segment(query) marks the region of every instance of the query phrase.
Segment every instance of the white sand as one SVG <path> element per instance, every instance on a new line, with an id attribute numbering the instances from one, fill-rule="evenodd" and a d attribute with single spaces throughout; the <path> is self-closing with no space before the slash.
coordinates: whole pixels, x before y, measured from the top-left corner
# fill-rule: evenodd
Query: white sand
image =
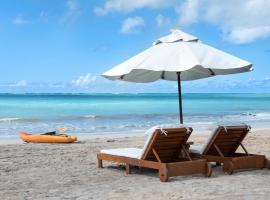
<path id="1" fill-rule="evenodd" d="M 104 162 L 105 169 L 97 169 L 96 153 L 101 149 L 106 148 L 129 147 L 142 147 L 145 137 L 122 137 L 109 139 L 104 138 L 87 140 L 72 144 L 18 144 L 0 145 L 0 200 L 17 199 L 32 199 L 36 200 L 41 199 L 145 199 L 256 199 L 270 199 L 270 169 L 238 172 L 232 175 L 227 175 L 223 174 L 221 167 L 214 167 L 212 178 L 206 178 L 200 175 L 170 178 L 168 183 L 163 183 L 160 182 L 156 171 L 144 169 L 134 169 L 132 175 L 126 175 L 123 166 L 116 165 L 108 162 Z M 270 129 L 262 129 L 251 132 L 244 142 L 249 152 L 264 154 L 270 159 Z M 195 134 L 189 139 L 198 144 L 205 140 L 204 134 Z"/>

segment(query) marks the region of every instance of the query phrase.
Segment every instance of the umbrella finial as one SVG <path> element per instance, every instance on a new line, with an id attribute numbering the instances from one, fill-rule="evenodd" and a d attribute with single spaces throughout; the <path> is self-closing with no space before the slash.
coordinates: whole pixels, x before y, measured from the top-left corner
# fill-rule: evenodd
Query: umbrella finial
<path id="1" fill-rule="evenodd" d="M 173 28 L 172 29 L 171 27 L 170 32 L 173 33 L 177 31 L 181 31 L 181 29 L 177 27 Z"/>
<path id="2" fill-rule="evenodd" d="M 182 41 L 187 42 L 196 42 L 200 40 L 196 37 L 186 33 L 182 31 L 178 28 L 172 28 L 174 29 L 170 29 L 171 34 L 160 38 L 153 43 L 153 45 L 157 45 L 161 43 L 170 43 Z"/>

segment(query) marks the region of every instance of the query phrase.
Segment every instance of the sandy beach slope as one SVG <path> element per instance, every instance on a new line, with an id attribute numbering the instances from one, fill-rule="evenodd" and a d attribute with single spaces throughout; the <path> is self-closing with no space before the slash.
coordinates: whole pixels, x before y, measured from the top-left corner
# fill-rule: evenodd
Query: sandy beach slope
<path id="1" fill-rule="evenodd" d="M 54 200 L 55 199 L 136 199 L 236 199 L 270 199 L 270 170 L 266 170 L 244 171 L 236 173 L 230 176 L 223 174 L 220 167 L 214 167 L 212 178 L 206 178 L 200 175 L 171 178 L 169 182 L 165 183 L 161 183 L 156 172 L 151 170 L 141 169 L 134 169 L 132 175 L 126 175 L 123 167 L 112 163 L 104 162 L 105 169 L 97 169 L 96 153 L 101 149 L 106 148 L 129 147 L 142 147 L 145 137 L 123 137 L 121 138 L 100 138 L 83 141 L 72 144 L 22 144 L 0 145 L 0 200 L 35 199 L 35 200 L 44 199 Z M 265 129 L 263 130 L 253 130 L 245 140 L 245 144 L 249 152 L 263 154 L 270 158 L 270 130 Z M 204 140 L 204 134 L 195 134 L 189 139 L 197 143 L 202 143 Z"/>

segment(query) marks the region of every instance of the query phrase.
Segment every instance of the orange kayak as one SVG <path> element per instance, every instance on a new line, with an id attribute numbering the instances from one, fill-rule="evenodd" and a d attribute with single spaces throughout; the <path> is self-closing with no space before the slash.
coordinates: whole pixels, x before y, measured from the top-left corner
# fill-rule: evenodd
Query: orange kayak
<path id="1" fill-rule="evenodd" d="M 22 131 L 19 135 L 19 136 L 22 140 L 26 142 L 41 143 L 71 143 L 77 140 L 77 138 L 76 136 L 60 135 L 62 134 L 56 135 L 34 135 L 29 133 L 23 132 Z"/>

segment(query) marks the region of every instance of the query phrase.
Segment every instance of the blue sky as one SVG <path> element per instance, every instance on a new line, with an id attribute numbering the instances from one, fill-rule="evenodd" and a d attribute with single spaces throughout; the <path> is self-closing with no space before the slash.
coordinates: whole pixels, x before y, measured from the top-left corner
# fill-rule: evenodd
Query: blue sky
<path id="1" fill-rule="evenodd" d="M 245 1 L 239 0 L 224 1 L 202 0 L 170 0 L 166 1 L 156 0 L 133 1 L 129 0 L 46 0 L 0 1 L 0 67 L 1 71 L 0 88 L 0 93 L 11 92 L 159 92 L 176 92 L 176 83 L 172 82 L 160 81 L 149 84 L 132 84 L 121 82 L 113 82 L 103 79 L 100 74 L 150 46 L 153 41 L 162 36 L 169 34 L 169 30 L 176 27 L 200 38 L 203 42 L 253 63 L 255 71 L 248 73 L 219 77 L 183 83 L 183 92 L 270 92 L 270 69 L 269 65 L 270 51 L 270 0 Z"/>

